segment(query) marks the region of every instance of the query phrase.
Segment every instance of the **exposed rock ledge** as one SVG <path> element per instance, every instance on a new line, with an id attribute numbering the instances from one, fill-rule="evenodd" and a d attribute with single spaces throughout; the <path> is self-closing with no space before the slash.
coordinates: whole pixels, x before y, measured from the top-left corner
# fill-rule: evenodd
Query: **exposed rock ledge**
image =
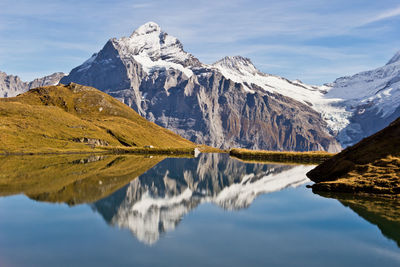
<path id="1" fill-rule="evenodd" d="M 107 141 L 98 139 L 90 138 L 82 137 L 84 138 L 74 138 L 73 140 L 74 142 L 85 143 L 90 145 L 99 146 L 107 146 L 110 144 Z"/>

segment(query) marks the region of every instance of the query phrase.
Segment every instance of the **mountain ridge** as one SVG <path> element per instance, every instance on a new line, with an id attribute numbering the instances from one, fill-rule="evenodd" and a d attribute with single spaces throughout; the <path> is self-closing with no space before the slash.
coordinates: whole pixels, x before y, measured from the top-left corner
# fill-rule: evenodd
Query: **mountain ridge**
<path id="1" fill-rule="evenodd" d="M 329 150 L 333 152 L 340 150 L 340 147 L 334 139 L 325 129 L 326 124 L 314 110 L 302 98 L 299 102 L 274 90 L 266 90 L 255 83 L 240 83 L 223 73 L 219 64 L 213 65 L 204 64 L 192 55 L 184 51 L 180 42 L 176 38 L 164 33 L 157 24 L 147 23 L 134 32 L 130 37 L 114 38 L 109 40 L 96 56 L 87 62 L 73 69 L 70 74 L 62 79 L 62 83 L 74 82 L 95 87 L 111 95 L 136 110 L 139 114 L 161 126 L 169 129 L 194 142 L 224 148 L 236 146 L 259 149 L 288 150 Z M 241 57 L 231 57 L 240 65 L 246 65 L 251 74 L 262 76 L 268 79 L 278 80 L 286 85 L 293 87 L 293 91 L 300 87 L 298 83 L 290 83 L 285 79 L 259 73 L 251 62 Z M 316 88 L 306 87 L 314 91 Z"/>
<path id="2" fill-rule="evenodd" d="M 9 75 L 4 72 L 0 72 L 0 97 L 13 97 L 25 92 L 30 89 L 42 86 L 56 85 L 66 74 L 59 72 L 54 73 L 40 78 L 37 78 L 29 82 L 25 82 L 21 80 L 19 76 Z"/>
<path id="3" fill-rule="evenodd" d="M 136 29 L 130 36 L 109 39 L 105 46 L 82 64 L 73 69 L 68 76 L 62 78 L 62 83 L 74 82 L 98 88 L 131 107 L 145 118 L 182 136 L 195 142 L 223 148 L 240 147 L 252 149 L 283 150 L 326 150 L 334 152 L 351 145 L 383 128 L 400 114 L 400 51 L 390 59 L 386 65 L 377 69 L 339 78 L 332 83 L 319 86 L 305 84 L 299 80 L 292 81 L 282 77 L 260 72 L 249 59 L 241 56 L 227 56 L 212 64 L 204 64 L 191 54 L 185 51 L 181 42 L 176 38 L 163 31 L 159 25 L 150 21 Z M 263 114 L 268 105 L 264 98 L 273 99 L 277 94 L 291 99 L 277 105 L 282 107 L 279 112 L 285 111 L 282 117 L 295 127 L 306 125 L 305 129 L 294 131 L 288 128 L 283 131 L 267 129 L 267 120 L 272 117 L 276 122 L 277 110 L 270 110 L 268 114 Z M 303 105 L 308 106 L 319 119 L 312 118 L 312 125 L 307 125 L 309 113 L 298 112 L 296 119 L 303 122 L 299 125 L 290 114 L 292 108 L 304 110 Z M 253 132 L 247 133 L 249 124 L 259 123 L 263 125 L 253 127 Z M 259 99 L 257 106 L 253 107 L 247 99 Z M 267 141 L 265 135 L 273 135 Z M 235 125 L 233 130 L 231 124 Z"/>

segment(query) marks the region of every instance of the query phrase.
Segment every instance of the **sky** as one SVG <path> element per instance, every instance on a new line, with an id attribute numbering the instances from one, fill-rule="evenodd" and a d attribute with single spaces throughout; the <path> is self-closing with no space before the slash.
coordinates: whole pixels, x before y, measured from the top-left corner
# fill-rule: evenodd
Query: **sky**
<path id="1" fill-rule="evenodd" d="M 0 71 L 19 76 L 25 81 L 60 71 L 67 73 L 73 68 L 79 65 L 104 46 L 108 39 L 115 37 L 129 36 L 137 27 L 149 21 L 157 22 L 165 32 L 178 38 L 183 44 L 186 51 L 191 53 L 205 63 L 210 64 L 226 56 L 240 55 L 250 58 L 257 68 L 263 72 L 285 77 L 292 80 L 298 79 L 310 84 L 321 84 L 331 82 L 340 77 L 383 66 L 400 48 L 400 0 L 394 0 L 256 0 L 252 1 L 244 0 L 187 0 L 183 1 L 171 0 L 113 0 L 0 0 Z"/>

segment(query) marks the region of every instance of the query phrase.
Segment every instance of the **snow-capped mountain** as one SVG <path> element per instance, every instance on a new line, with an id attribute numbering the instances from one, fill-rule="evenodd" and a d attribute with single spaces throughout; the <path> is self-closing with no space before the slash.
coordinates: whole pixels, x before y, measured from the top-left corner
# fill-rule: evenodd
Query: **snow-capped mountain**
<path id="1" fill-rule="evenodd" d="M 314 110 L 318 112 L 326 122 L 329 130 L 344 147 L 351 145 L 372 134 L 382 129 L 395 119 L 400 116 L 400 51 L 384 66 L 370 71 L 361 72 L 352 76 L 339 78 L 330 85 L 318 86 L 311 86 L 298 81 L 290 81 L 281 77 L 266 74 L 259 71 L 252 65 L 250 60 L 239 57 L 227 57 L 217 62 L 213 66 L 217 67 L 224 75 L 235 82 L 243 84 L 249 92 L 252 92 L 252 85 L 256 85 L 267 91 L 284 95 L 311 106 Z"/>
<path id="2" fill-rule="evenodd" d="M 118 227 L 129 229 L 142 243 L 151 244 L 157 242 L 162 234 L 175 229 L 184 216 L 203 203 L 212 203 L 226 210 L 238 210 L 249 207 L 254 200 L 260 195 L 277 191 L 290 187 L 296 187 L 309 181 L 304 174 L 313 167 L 307 166 L 275 165 L 246 164 L 221 154 L 202 154 L 198 159 L 181 159 L 179 164 L 176 160 L 167 159 L 133 181 L 127 186 L 110 196 L 93 204 L 94 209 L 103 215 L 107 222 Z"/>
<path id="3" fill-rule="evenodd" d="M 155 22 L 150 22 L 136 29 L 130 37 L 123 37 L 119 39 L 113 39 L 114 44 L 123 59 L 128 60 L 132 57 L 142 65 L 148 73 L 153 69 L 164 68 L 169 69 L 169 68 L 181 70 L 188 76 L 192 75 L 190 69 L 184 69 L 187 67 L 201 67 L 202 65 L 195 57 L 183 50 L 183 46 L 178 39 L 161 31 L 161 28 Z"/>
<path id="4" fill-rule="evenodd" d="M 240 57 L 228 57 L 211 65 L 203 64 L 192 55 L 184 51 L 181 43 L 175 38 L 162 31 L 156 23 L 150 22 L 138 28 L 128 37 L 110 39 L 102 49 L 81 65 L 72 70 L 69 75 L 61 79 L 62 83 L 74 82 L 95 87 L 108 93 L 130 106 L 149 120 L 169 129 L 192 141 L 225 148 L 234 147 L 244 147 L 258 149 L 291 150 L 321 150 L 338 151 L 340 146 L 327 130 L 328 124 L 333 124 L 341 120 L 334 116 L 328 115 L 323 120 L 316 107 L 323 111 L 334 110 L 330 114 L 341 113 L 327 104 L 325 100 L 320 100 L 325 88 L 308 86 L 298 81 L 292 82 L 280 77 L 264 74 L 257 70 L 250 60 Z"/>
<path id="5" fill-rule="evenodd" d="M 204 64 L 192 55 L 184 51 L 182 43 L 176 38 L 167 34 L 153 21 L 141 26 L 128 37 L 110 39 L 102 49 L 63 78 L 64 74 L 58 73 L 38 79 L 29 83 L 23 82 L 16 76 L 8 76 L 0 71 L 0 97 L 14 96 L 36 86 L 56 84 L 62 77 L 61 83 L 74 82 L 95 87 L 110 94 L 134 109 L 147 119 L 171 130 L 192 141 L 223 148 L 236 147 L 244 147 L 256 149 L 291 150 L 320 150 L 337 151 L 341 149 L 339 142 L 344 147 L 351 145 L 363 138 L 383 128 L 400 115 L 399 97 L 400 77 L 400 51 L 384 66 L 377 69 L 338 79 L 333 83 L 321 86 L 308 85 L 298 80 L 291 81 L 282 77 L 267 74 L 258 70 L 249 59 L 240 56 L 226 57 L 210 65 Z"/>
<path id="6" fill-rule="evenodd" d="M 8 75 L 5 73 L 0 71 L 0 97 L 12 97 L 25 92 L 30 89 L 42 86 L 54 85 L 58 83 L 65 74 L 60 72 L 56 73 L 40 78 L 38 78 L 30 82 L 24 82 L 17 76 L 12 75 Z"/>
<path id="7" fill-rule="evenodd" d="M 362 72 L 349 77 L 343 77 L 338 79 L 328 88 L 328 92 L 325 96 L 326 99 L 340 99 L 338 106 L 345 109 L 347 122 L 338 132 L 337 138 L 344 146 L 351 145 L 372 134 L 382 129 L 395 119 L 400 116 L 400 51 L 384 66 L 370 71 Z"/>
<path id="8" fill-rule="evenodd" d="M 238 56 L 227 57 L 213 64 L 225 77 L 237 83 L 243 84 L 246 91 L 254 93 L 259 88 L 268 92 L 280 94 L 289 97 L 309 106 L 316 111 L 321 114 L 322 118 L 326 121 L 329 131 L 333 133 L 337 132 L 348 124 L 347 118 L 349 114 L 344 107 L 336 105 L 341 102 L 341 98 L 326 98 L 325 95 L 330 88 L 326 85 L 322 86 L 314 86 L 305 84 L 299 80 L 291 81 L 282 77 L 263 73 L 256 68 L 249 59 Z"/>

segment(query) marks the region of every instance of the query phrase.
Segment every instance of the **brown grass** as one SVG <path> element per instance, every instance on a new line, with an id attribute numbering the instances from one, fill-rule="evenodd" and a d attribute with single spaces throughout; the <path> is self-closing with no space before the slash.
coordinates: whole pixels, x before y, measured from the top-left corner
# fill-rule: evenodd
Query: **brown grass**
<path id="1" fill-rule="evenodd" d="M 146 120 L 129 107 L 108 95 L 93 88 L 72 84 L 67 86 L 53 86 L 34 89 L 16 97 L 0 99 L 0 154 L 23 153 L 91 152 L 105 150 L 98 144 L 94 144 L 89 141 L 78 141 L 82 139 L 89 140 L 96 140 L 101 144 L 110 147 L 138 147 L 151 146 L 162 149 L 171 148 L 194 148 L 196 145 L 174 133 Z"/>
<path id="2" fill-rule="evenodd" d="M 216 148 L 210 146 L 204 145 L 197 145 L 197 148 L 201 151 L 199 152 L 206 153 L 229 153 L 229 150 L 227 150 Z"/>
<path id="3" fill-rule="evenodd" d="M 313 185 L 313 191 L 341 192 L 345 192 L 375 194 L 380 194 L 390 196 L 400 196 L 400 117 L 387 127 L 379 132 L 364 139 L 355 145 L 344 150 L 331 159 L 326 161 L 306 174 L 313 181 L 317 183 Z"/>
<path id="4" fill-rule="evenodd" d="M 395 196 L 400 196 L 400 157 L 388 156 L 386 157 L 367 164 L 359 164 L 355 165 L 354 169 L 337 180 L 331 181 L 321 182 L 313 185 L 313 190 L 318 191 L 324 191 L 328 192 L 333 191 L 360 193 L 365 193 L 386 195 Z"/>
<path id="5" fill-rule="evenodd" d="M 152 167 L 166 157 L 156 156 L 149 157 L 133 155 L 99 155 L 60 155 L 38 156 L 12 156 L 0 157 L 0 196 L 19 194 L 24 194 L 36 200 L 51 202 L 64 202 L 70 205 L 97 201 L 109 195 L 140 175 Z"/>
<path id="6" fill-rule="evenodd" d="M 287 152 L 271 151 L 262 151 L 243 149 L 231 149 L 229 153 L 232 156 L 245 160 L 249 160 L 263 162 L 281 162 L 292 163 L 313 164 L 317 164 L 322 162 L 334 156 L 334 154 L 326 152 L 320 151 L 299 152 L 285 151 Z"/>

